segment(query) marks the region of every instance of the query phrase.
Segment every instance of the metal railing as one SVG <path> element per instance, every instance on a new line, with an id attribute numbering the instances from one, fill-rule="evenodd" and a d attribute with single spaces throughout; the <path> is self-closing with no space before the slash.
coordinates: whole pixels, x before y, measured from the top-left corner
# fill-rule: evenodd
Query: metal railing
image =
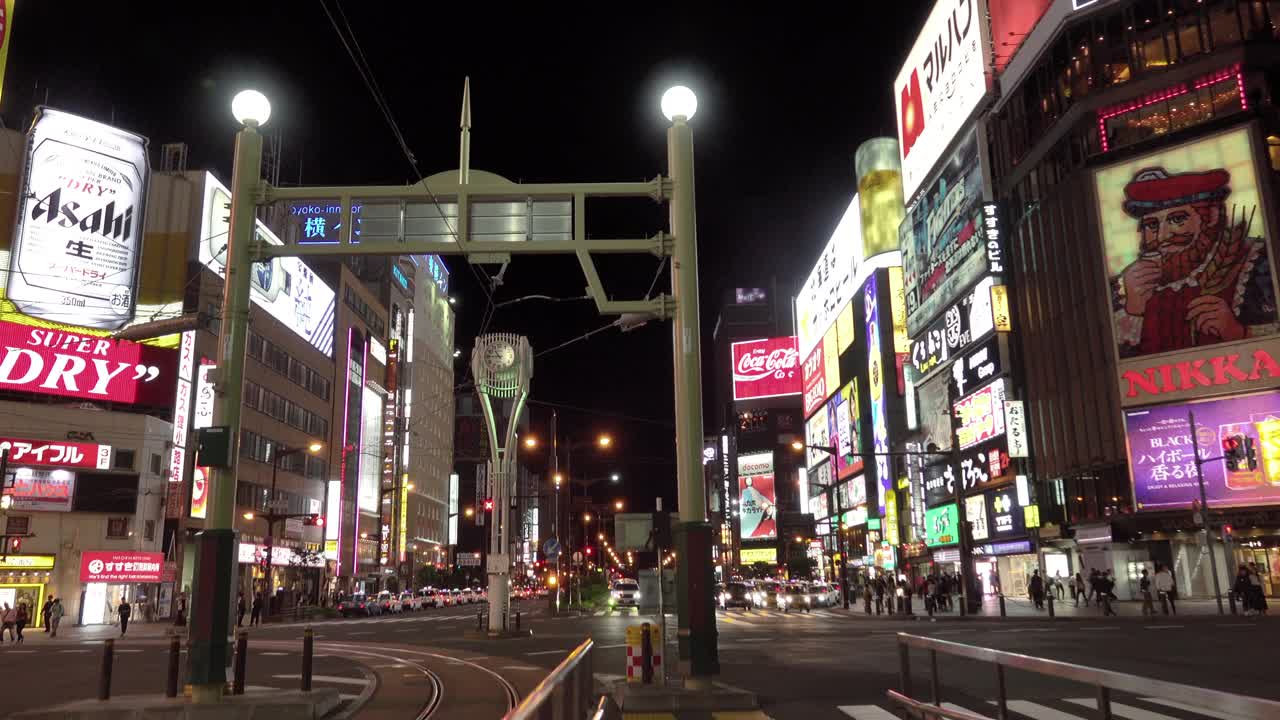
<path id="1" fill-rule="evenodd" d="M 960 720 L 990 720 L 986 716 L 961 710 L 942 707 L 942 690 L 938 667 L 938 654 L 942 654 L 992 664 L 998 695 L 994 702 L 998 720 L 1008 720 L 1009 715 L 1005 671 L 1010 669 L 1028 672 L 1092 686 L 1095 692 L 1097 718 L 1112 720 L 1111 694 L 1115 691 L 1154 697 L 1248 720 L 1272 720 L 1280 717 L 1280 702 L 1138 676 L 1130 674 L 903 633 L 897 635 L 899 659 L 900 691 L 888 690 L 887 697 L 914 717 Z M 911 649 L 926 650 L 929 655 L 930 698 L 928 702 L 912 697 Z"/>
<path id="2" fill-rule="evenodd" d="M 583 720 L 590 713 L 595 713 L 593 663 L 592 653 L 594 644 L 589 638 L 575 649 L 514 708 L 505 716 L 505 720 Z"/>

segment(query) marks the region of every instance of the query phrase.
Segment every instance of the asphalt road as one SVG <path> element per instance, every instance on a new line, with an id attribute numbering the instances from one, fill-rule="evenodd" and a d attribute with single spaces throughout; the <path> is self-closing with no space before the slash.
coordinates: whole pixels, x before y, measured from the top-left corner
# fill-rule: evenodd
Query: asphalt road
<path id="1" fill-rule="evenodd" d="M 718 613 L 722 684 L 758 692 L 764 716 L 781 720 L 794 718 L 888 720 L 885 690 L 898 687 L 897 632 L 908 632 L 1243 694 L 1280 699 L 1280 683 L 1275 682 L 1274 648 L 1280 645 L 1280 621 L 1208 617 L 1102 620 L 903 620 L 867 617 L 833 608 L 802 613 L 732 610 Z M 462 632 L 475 626 L 476 605 L 375 618 L 316 623 L 316 686 L 338 687 L 355 717 L 415 717 L 423 708 L 435 707 L 434 718 L 500 718 L 509 706 L 511 694 L 525 695 L 572 649 L 589 636 L 596 642 L 595 668 L 599 682 L 610 683 L 625 675 L 625 627 L 650 619 L 631 611 L 586 617 L 550 617 L 540 604 L 523 612 L 523 625 L 534 632 L 530 638 L 496 641 L 466 639 Z M 5 688 L 39 688 L 60 699 L 92 696 L 99 652 L 97 643 L 62 646 L 29 643 L 25 648 L 0 647 L 0 678 Z M 1060 720 L 1094 717 L 1086 705 L 1095 694 L 1092 688 L 1011 672 L 1007 681 L 1015 717 Z M 301 625 L 255 627 L 250 633 L 249 686 L 295 688 L 300 667 Z M 159 638 L 122 641 L 117 646 L 116 693 L 161 691 L 166 653 Z M 943 700 L 994 717 L 995 678 L 989 666 L 940 657 Z M 1117 716 L 1131 720 L 1232 720 L 1222 713 L 1194 712 L 1162 704 L 1158 698 L 1118 696 Z M 0 693 L 0 713 L 49 702 L 36 694 L 7 691 Z M 917 696 L 928 694 L 927 658 L 917 653 L 913 666 Z"/>

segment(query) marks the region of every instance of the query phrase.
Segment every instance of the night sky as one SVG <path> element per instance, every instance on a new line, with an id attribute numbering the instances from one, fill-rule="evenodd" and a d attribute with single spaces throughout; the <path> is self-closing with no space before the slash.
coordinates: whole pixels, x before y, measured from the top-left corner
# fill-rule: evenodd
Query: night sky
<path id="1" fill-rule="evenodd" d="M 462 77 L 472 77 L 472 167 L 524 182 L 643 181 L 666 172 L 665 127 L 658 100 L 669 84 L 688 84 L 699 95 L 695 129 L 700 270 L 704 339 L 709 342 L 722 289 L 778 281 L 779 291 L 796 291 L 855 191 L 853 152 L 868 137 L 895 134 L 891 82 L 931 4 L 923 0 L 846 4 L 844 13 L 825 7 L 769 6 L 766 13 L 731 5 L 695 9 L 658 3 L 604 4 L 613 11 L 583 10 L 566 3 L 483 4 L 472 14 L 453 15 L 448 4 L 326 0 L 339 25 L 346 18 L 423 175 L 456 168 Z M 25 127 L 40 102 L 149 136 L 155 163 L 161 143 L 180 141 L 190 144 L 189 166 L 229 176 L 236 125 L 228 108 L 233 93 L 248 86 L 265 92 L 274 106 L 266 129 L 284 137 L 280 184 L 401 184 L 417 178 L 318 0 L 293 2 L 107 3 L 82 0 L 18 0 L 0 113 L 7 127 Z M 671 337 L 668 323 L 653 323 L 626 335 L 612 329 L 536 360 L 532 400 L 590 409 L 558 413 L 562 436 L 609 430 L 619 442 L 611 458 L 573 463 L 596 475 L 619 469 L 635 509 L 650 508 L 654 494 L 674 505 Z M 497 310 L 488 330 L 525 333 L 537 353 L 606 324 L 590 303 L 529 301 Z M 573 259 L 516 259 L 493 297 L 497 303 L 532 293 L 580 297 L 586 284 Z M 587 232 L 592 237 L 646 237 L 666 227 L 665 209 L 646 202 L 587 209 Z M 458 345 L 468 351 L 487 305 L 479 282 L 457 257 L 448 260 L 459 301 Z M 602 267 L 605 288 L 618 298 L 643 297 L 658 267 L 656 258 L 633 257 Z M 547 405 L 533 405 L 534 431 L 546 435 Z M 719 373 L 704 342 L 704 378 Z M 668 288 L 664 270 L 657 291 Z"/>

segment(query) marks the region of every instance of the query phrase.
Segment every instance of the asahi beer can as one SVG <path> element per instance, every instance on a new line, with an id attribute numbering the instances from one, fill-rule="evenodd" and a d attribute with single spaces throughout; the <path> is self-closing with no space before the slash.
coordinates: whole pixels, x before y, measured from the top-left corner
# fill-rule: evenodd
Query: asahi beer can
<path id="1" fill-rule="evenodd" d="M 149 178 L 147 138 L 64 112 L 41 107 L 28 138 L 20 207 L 9 264 L 6 297 L 23 314 L 44 320 L 103 330 L 117 330 L 134 318 Z"/>

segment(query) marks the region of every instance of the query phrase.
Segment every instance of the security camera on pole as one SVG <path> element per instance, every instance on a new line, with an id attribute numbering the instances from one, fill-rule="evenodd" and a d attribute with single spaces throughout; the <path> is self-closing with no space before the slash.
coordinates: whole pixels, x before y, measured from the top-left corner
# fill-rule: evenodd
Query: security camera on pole
<path id="1" fill-rule="evenodd" d="M 532 352 L 526 337 L 500 333 L 480 336 L 472 352 L 471 367 L 486 423 L 490 452 L 489 477 L 492 483 L 493 516 L 489 531 L 490 538 L 487 562 L 489 617 L 488 629 L 491 635 L 505 632 L 508 628 L 510 570 L 512 554 L 510 537 L 512 500 L 514 496 L 515 460 L 518 449 L 516 430 L 528 396 L 533 366 Z M 502 436 L 498 434 L 498 423 L 501 419 L 501 400 L 512 400 Z M 495 409 L 494 400 L 500 403 Z"/>

